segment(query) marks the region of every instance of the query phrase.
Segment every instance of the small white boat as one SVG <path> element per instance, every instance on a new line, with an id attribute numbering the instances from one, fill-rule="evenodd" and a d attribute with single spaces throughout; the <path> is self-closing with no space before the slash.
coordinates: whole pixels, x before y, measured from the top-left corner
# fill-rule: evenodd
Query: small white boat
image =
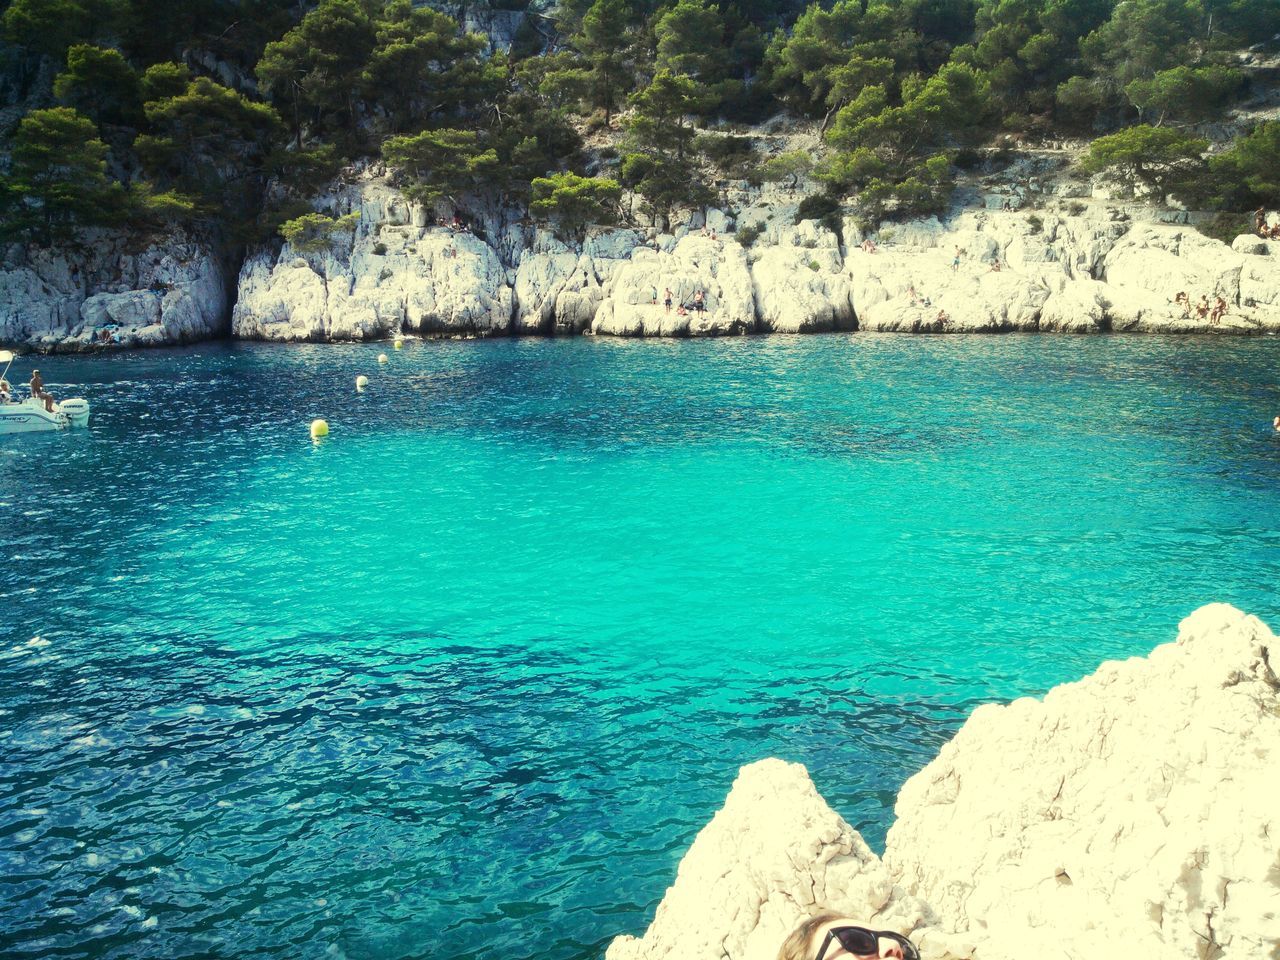
<path id="1" fill-rule="evenodd" d="M 0 435 L 19 433 L 60 430 L 75 427 L 87 427 L 90 411 L 88 401 L 79 398 L 69 399 L 53 404 L 52 411 L 48 410 L 43 400 L 32 397 L 22 401 L 0 402 Z M 5 367 L 0 373 L 0 379 L 4 379 L 14 358 L 13 352 L 0 350 L 0 363 Z"/>

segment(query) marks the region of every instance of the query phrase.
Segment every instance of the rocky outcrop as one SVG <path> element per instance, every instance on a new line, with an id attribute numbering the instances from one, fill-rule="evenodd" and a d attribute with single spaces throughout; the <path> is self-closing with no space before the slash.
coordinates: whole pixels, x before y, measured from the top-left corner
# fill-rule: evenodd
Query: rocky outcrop
<path id="1" fill-rule="evenodd" d="M 1262 957 L 1280 941 L 1280 808 L 1275 804 L 1276 763 L 1280 756 L 1280 683 L 1269 660 L 1278 651 L 1276 637 L 1258 620 L 1223 604 L 1203 608 L 1183 622 L 1177 642 L 1157 648 L 1148 658 L 1106 664 L 1084 681 L 1057 687 L 1043 699 L 980 707 L 937 758 L 902 787 L 885 859 L 898 882 L 927 900 L 952 930 L 983 933 L 987 955 L 1057 958 L 1112 955 L 1118 943 L 1127 955 L 1149 958 Z"/>
<path id="2" fill-rule="evenodd" d="M 909 934 L 925 922 L 924 906 L 895 886 L 885 867 L 857 833 L 820 798 L 803 766 L 770 759 L 743 767 L 725 803 L 708 826 L 701 831 L 681 863 L 676 877 L 644 938 L 624 936 L 612 941 L 605 960 L 774 960 L 780 943 L 802 918 L 826 906 Z"/>
<path id="3" fill-rule="evenodd" d="M 383 338 L 406 331 L 427 335 L 489 335 L 510 332 L 513 297 L 506 270 L 491 247 L 474 234 L 426 224 L 424 216 L 383 184 L 372 182 L 350 189 L 334 213 L 359 210 L 360 218 L 352 236 L 336 236 L 331 248 L 319 253 L 299 252 L 286 243 L 276 256 L 260 252 L 246 261 L 240 275 L 240 294 L 232 315 L 232 334 L 245 339 L 292 341 L 360 340 Z"/>
<path id="4" fill-rule="evenodd" d="M 214 337 L 226 330 L 228 277 L 209 247 L 182 234 L 154 242 L 140 252 L 129 251 L 123 237 L 99 231 L 80 246 L 60 252 L 14 246 L 5 253 L 0 270 L 0 344 L 44 350 L 76 351 L 103 345 L 102 332 L 109 332 L 112 346 L 148 346 L 190 342 Z"/>
<path id="5" fill-rule="evenodd" d="M 738 244 L 701 236 L 685 236 L 669 252 L 655 251 L 645 247 L 636 248 L 612 279 L 591 328 L 593 333 L 626 336 L 704 336 L 746 334 L 757 330 L 751 276 L 745 253 Z M 673 304 L 669 310 L 665 304 L 667 290 L 671 291 Z M 704 309 L 694 308 L 700 292 Z"/>
<path id="6" fill-rule="evenodd" d="M 1005 960 L 1129 956 L 1161 960 L 1192 957 L 1231 960 L 1270 956 L 1280 936 L 1280 807 L 1275 806 L 1275 765 L 1280 756 L 1280 681 L 1274 668 L 1278 640 L 1260 621 L 1226 605 L 1210 605 L 1184 620 L 1177 640 L 1142 658 L 1104 664 L 1093 676 L 1052 690 L 1042 699 L 979 707 L 938 757 L 902 787 L 883 862 L 816 796 L 801 768 L 770 760 L 744 768 L 724 808 L 697 837 L 644 938 L 620 937 L 609 948 L 607 960 L 770 958 L 798 919 L 826 908 L 911 934 L 927 960 Z"/>

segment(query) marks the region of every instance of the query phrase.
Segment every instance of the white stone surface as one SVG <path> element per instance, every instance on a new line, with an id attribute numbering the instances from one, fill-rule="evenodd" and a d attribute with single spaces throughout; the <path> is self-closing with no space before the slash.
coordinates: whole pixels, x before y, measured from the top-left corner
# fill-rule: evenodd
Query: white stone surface
<path id="1" fill-rule="evenodd" d="M 1280 939 L 1280 776 L 1280 685 L 1271 663 L 1280 651 L 1275 637 L 1260 621 L 1224 604 L 1201 608 L 1182 623 L 1177 642 L 1158 647 L 1148 658 L 1108 663 L 1080 682 L 1058 686 L 1043 699 L 980 707 L 934 761 L 902 787 L 884 861 L 902 885 L 928 902 L 949 929 L 978 935 L 981 959 L 1035 957 L 1047 960 L 1120 956 L 1159 960 L 1200 957 L 1259 958 L 1272 955 Z"/>
<path id="2" fill-rule="evenodd" d="M 801 766 L 770 759 L 743 768 L 722 809 L 696 837 L 644 937 L 618 936 L 605 960 L 773 960 L 785 936 L 801 919 L 827 909 L 910 934 L 926 960 L 1070 960 L 1139 957 L 1145 960 L 1260 960 L 1274 956 L 1280 936 L 1280 682 L 1274 667 L 1280 642 L 1259 619 L 1216 603 L 1184 619 L 1176 642 L 1159 646 L 1147 657 L 1107 663 L 1084 680 L 1056 687 L 1042 699 L 979 707 L 935 759 L 902 788 L 883 861 L 821 800 Z"/>
<path id="3" fill-rule="evenodd" d="M 833 811 L 817 793 L 803 766 L 770 759 L 743 767 L 723 807 L 694 840 L 644 937 L 617 937 L 606 951 L 606 960 L 775 960 L 780 943 L 801 919 L 826 907 L 906 933 L 925 922 L 922 905 L 895 888 L 881 862 L 849 825 Z"/>
<path id="4" fill-rule="evenodd" d="M 276 258 L 259 252 L 247 260 L 241 271 L 239 297 L 232 315 L 233 334 L 239 338 L 288 341 L 377 339 L 408 331 L 429 335 L 484 335 L 508 333 L 512 325 L 513 295 L 506 270 L 492 248 L 473 234 L 425 224 L 425 217 L 378 182 L 359 184 L 334 213 L 344 214 L 346 206 L 360 211 L 361 219 L 353 237 L 336 239 L 330 251 L 299 254 L 286 243 Z"/>
<path id="5" fill-rule="evenodd" d="M 626 336 L 707 336 L 751 333 L 757 329 L 751 275 L 744 252 L 736 242 L 691 235 L 681 238 L 669 254 L 645 247 L 635 248 L 629 261 L 620 267 L 610 283 L 592 325 L 593 333 Z M 692 309 L 695 294 L 702 290 L 707 308 L 702 313 Z M 663 302 L 666 288 L 673 291 L 673 307 L 668 312 Z M 680 316 L 676 309 L 683 302 L 688 314 Z"/>
<path id="6" fill-rule="evenodd" d="M 756 313 L 760 331 L 794 333 L 854 329 L 851 279 L 844 271 L 838 238 L 812 221 L 804 221 L 795 228 L 781 231 L 776 244 L 760 244 L 751 254 L 751 272 Z"/>
<path id="7" fill-rule="evenodd" d="M 36 248 L 10 248 L 0 265 L 0 343 L 31 346 L 40 349 L 76 350 L 89 348 L 102 327 L 114 323 L 117 342 L 125 346 L 147 346 L 207 339 L 226 329 L 227 285 L 223 268 L 207 247 L 181 234 L 157 241 L 140 252 L 130 252 L 122 236 L 96 230 L 80 247 L 61 252 Z"/>

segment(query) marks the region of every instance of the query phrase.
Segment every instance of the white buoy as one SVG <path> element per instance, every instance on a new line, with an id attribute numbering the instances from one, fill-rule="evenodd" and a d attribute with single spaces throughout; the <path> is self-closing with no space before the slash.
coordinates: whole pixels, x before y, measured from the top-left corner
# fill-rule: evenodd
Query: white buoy
<path id="1" fill-rule="evenodd" d="M 384 353 L 379 354 L 377 359 L 380 364 L 388 363 L 388 356 Z"/>
<path id="2" fill-rule="evenodd" d="M 394 350 L 401 350 L 403 345 L 403 340 L 398 337 L 394 341 Z"/>
<path id="3" fill-rule="evenodd" d="M 329 426 L 326 420 L 322 419 L 316 419 L 311 423 L 310 430 L 310 435 L 313 440 L 325 437 L 329 434 Z"/>
<path id="4" fill-rule="evenodd" d="M 363 392 L 368 383 L 368 378 L 364 375 L 359 375 L 356 379 L 355 384 L 358 392 Z"/>

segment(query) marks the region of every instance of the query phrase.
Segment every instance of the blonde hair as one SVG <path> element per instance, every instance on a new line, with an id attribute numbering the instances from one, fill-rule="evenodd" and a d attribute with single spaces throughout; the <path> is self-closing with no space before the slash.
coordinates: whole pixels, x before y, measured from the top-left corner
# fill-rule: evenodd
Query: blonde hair
<path id="1" fill-rule="evenodd" d="M 788 936 L 780 948 L 777 960 L 810 960 L 811 941 L 815 931 L 824 924 L 840 918 L 841 914 L 828 911 L 824 911 L 802 921 Z"/>

